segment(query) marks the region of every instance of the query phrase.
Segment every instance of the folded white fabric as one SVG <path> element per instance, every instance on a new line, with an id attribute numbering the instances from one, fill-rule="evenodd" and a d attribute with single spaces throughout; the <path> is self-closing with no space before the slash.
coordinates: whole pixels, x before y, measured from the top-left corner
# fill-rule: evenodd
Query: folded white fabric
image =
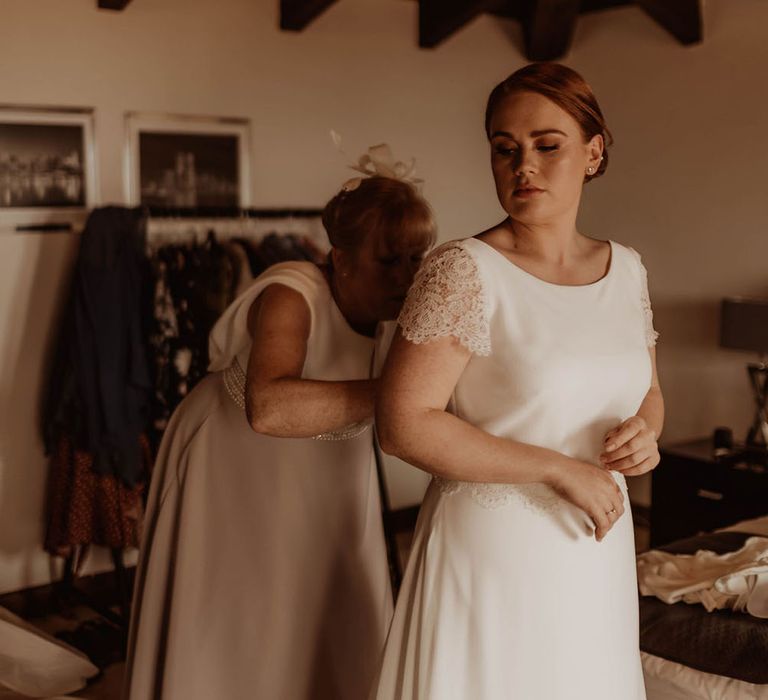
<path id="1" fill-rule="evenodd" d="M 0 608 L 0 696 L 5 688 L 26 697 L 49 698 L 73 692 L 85 686 L 87 679 L 97 674 L 99 670 L 79 651 L 33 627 L 4 608 Z"/>
<path id="2" fill-rule="evenodd" d="M 705 550 L 700 550 L 693 555 L 672 554 L 656 550 L 649 551 L 638 556 L 637 563 L 639 589 L 642 595 L 653 595 L 667 603 L 675 603 L 682 600 L 687 603 L 700 603 L 710 612 L 716 609 L 728 608 L 746 612 L 758 618 L 768 618 L 768 537 L 750 537 L 741 549 L 721 555 Z"/>

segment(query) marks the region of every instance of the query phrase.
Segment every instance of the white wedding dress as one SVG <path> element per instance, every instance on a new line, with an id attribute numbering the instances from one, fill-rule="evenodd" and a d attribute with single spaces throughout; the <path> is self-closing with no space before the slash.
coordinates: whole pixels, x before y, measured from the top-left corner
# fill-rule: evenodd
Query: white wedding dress
<path id="1" fill-rule="evenodd" d="M 133 700 L 360 700 L 369 692 L 391 617 L 392 602 L 370 423 L 314 438 L 280 438 L 254 433 L 244 412 L 244 373 L 251 347 L 246 318 L 251 304 L 269 284 L 283 284 L 301 293 L 311 310 L 311 329 L 302 377 L 326 381 L 368 379 L 375 341 L 353 331 L 336 305 L 321 271 L 309 262 L 285 262 L 269 268 L 228 309 L 210 333 L 211 372 L 177 408 L 164 435 L 152 479 L 133 606 L 124 699 Z"/>
<path id="2" fill-rule="evenodd" d="M 409 561 L 372 698 L 384 700 L 641 700 L 645 698 L 638 639 L 638 608 L 633 527 L 624 477 L 611 473 L 625 494 L 625 511 L 602 542 L 595 541 L 587 514 L 560 498 L 545 484 L 505 485 L 432 480 L 422 506 Z M 445 335 L 455 335 L 473 354 L 456 386 L 449 411 L 492 434 L 552 449 L 598 465 L 604 434 L 637 411 L 651 384 L 650 348 L 655 342 L 645 271 L 637 252 L 612 241 L 609 271 L 597 282 L 581 286 L 556 285 L 534 277 L 480 239 L 471 238 L 443 245 L 428 257 L 418 274 L 399 319 L 404 337 L 417 344 Z"/>

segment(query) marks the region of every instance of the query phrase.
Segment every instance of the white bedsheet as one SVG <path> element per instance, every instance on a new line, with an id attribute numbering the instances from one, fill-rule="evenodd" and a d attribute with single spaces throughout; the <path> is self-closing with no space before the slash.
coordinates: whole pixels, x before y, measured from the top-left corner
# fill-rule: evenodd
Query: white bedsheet
<path id="1" fill-rule="evenodd" d="M 757 685 L 715 674 L 706 673 L 641 651 L 642 662 L 645 678 L 647 700 L 768 700 L 768 685 Z"/>
<path id="2" fill-rule="evenodd" d="M 99 670 L 82 653 L 27 623 L 4 608 L 0 608 L 0 697 L 10 695 L 11 691 L 24 697 L 49 698 L 76 691 L 85 686 L 87 679 L 97 674 Z"/>

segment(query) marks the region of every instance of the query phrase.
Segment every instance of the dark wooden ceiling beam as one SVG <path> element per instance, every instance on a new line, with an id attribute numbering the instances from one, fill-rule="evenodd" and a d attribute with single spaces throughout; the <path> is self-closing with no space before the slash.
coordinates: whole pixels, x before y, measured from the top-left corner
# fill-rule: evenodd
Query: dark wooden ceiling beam
<path id="1" fill-rule="evenodd" d="M 510 19 L 520 20 L 524 13 L 525 0 L 498 0 L 490 11 L 493 15 Z"/>
<path id="2" fill-rule="evenodd" d="M 496 8 L 491 11 L 494 15 L 506 18 L 521 20 L 525 13 L 525 9 L 531 0 L 497 0 Z M 581 15 L 631 5 L 635 5 L 636 0 L 582 0 L 579 4 L 579 14 Z"/>
<path id="3" fill-rule="evenodd" d="M 557 60 L 565 56 L 570 46 L 579 14 L 636 4 L 682 43 L 689 44 L 700 42 L 703 38 L 701 0 L 419 0 L 419 46 L 432 49 L 481 14 L 488 13 L 519 20 L 522 24 L 527 58 L 533 61 Z M 318 16 L 333 4 L 336 0 L 280 0 L 280 25 L 283 30 L 302 31 Z M 98 0 L 100 8 L 123 9 L 131 0 Z"/>
<path id="4" fill-rule="evenodd" d="M 335 0 L 280 0 L 280 29 L 290 31 L 302 31 L 317 17 L 335 2 Z"/>
<path id="5" fill-rule="evenodd" d="M 570 46 L 580 8 L 580 0 L 530 0 L 524 8 L 521 19 L 525 41 L 526 57 L 532 61 L 549 61 L 561 58 L 566 54 Z"/>
<path id="6" fill-rule="evenodd" d="M 105 9 L 121 11 L 130 3 L 130 0 L 98 0 L 98 9 Z"/>
<path id="7" fill-rule="evenodd" d="M 703 38 L 703 27 L 701 5 L 701 0 L 637 0 L 637 4 L 658 23 L 685 45 L 701 42 Z"/>
<path id="8" fill-rule="evenodd" d="M 609 9 L 635 4 L 635 0 L 583 0 L 580 4 L 580 14 L 585 14 L 593 12 L 597 12 Z"/>
<path id="9" fill-rule="evenodd" d="M 477 16 L 493 9 L 497 6 L 496 0 L 419 0 L 419 45 L 423 48 L 431 48 L 435 47 Z"/>

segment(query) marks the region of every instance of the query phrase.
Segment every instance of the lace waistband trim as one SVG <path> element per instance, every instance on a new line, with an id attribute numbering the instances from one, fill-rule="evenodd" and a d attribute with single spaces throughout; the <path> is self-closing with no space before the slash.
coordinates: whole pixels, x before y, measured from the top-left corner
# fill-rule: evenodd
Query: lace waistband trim
<path id="1" fill-rule="evenodd" d="M 506 506 L 513 502 L 519 503 L 529 509 L 543 514 L 556 512 L 565 501 L 550 487 L 542 483 L 510 484 L 453 481 L 433 475 L 433 481 L 442 494 L 451 494 L 466 492 L 477 503 L 483 507 L 491 510 Z M 611 475 L 626 495 L 626 480 L 622 474 L 611 471 Z"/>

